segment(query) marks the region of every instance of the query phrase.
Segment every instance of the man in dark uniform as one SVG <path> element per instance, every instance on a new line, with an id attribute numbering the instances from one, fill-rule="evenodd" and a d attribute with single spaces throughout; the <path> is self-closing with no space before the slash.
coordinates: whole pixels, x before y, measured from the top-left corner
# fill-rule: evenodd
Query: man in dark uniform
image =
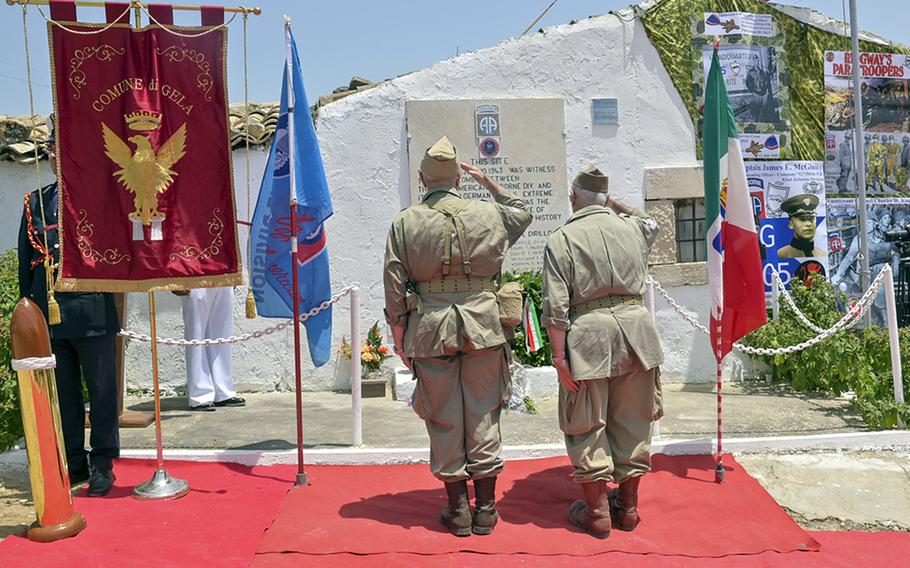
<path id="1" fill-rule="evenodd" d="M 780 248 L 777 254 L 778 258 L 796 258 L 825 256 L 825 252 L 815 245 L 816 228 L 816 209 L 819 203 L 818 197 L 812 194 L 800 194 L 789 198 L 781 204 L 781 210 L 787 213 L 789 217 L 789 226 L 793 232 L 793 238 L 789 245 Z"/>
<path id="2" fill-rule="evenodd" d="M 109 492 L 114 480 L 112 460 L 119 457 L 118 405 L 115 360 L 115 338 L 120 328 L 114 296 L 110 293 L 58 293 L 56 297 L 62 318 L 59 324 L 49 326 L 52 350 L 56 360 L 56 380 L 70 482 L 74 486 L 89 481 L 88 496 L 103 496 Z M 59 237 L 57 228 L 58 186 L 55 182 L 27 195 L 19 232 L 18 251 L 20 296 L 34 300 L 48 317 L 48 298 L 45 259 L 47 250 L 51 251 L 53 264 L 59 262 Z M 85 411 L 82 389 L 83 376 L 87 385 L 90 399 L 91 449 L 90 457 L 85 448 Z M 56 159 L 52 121 L 48 153 L 51 170 L 56 171 Z"/>

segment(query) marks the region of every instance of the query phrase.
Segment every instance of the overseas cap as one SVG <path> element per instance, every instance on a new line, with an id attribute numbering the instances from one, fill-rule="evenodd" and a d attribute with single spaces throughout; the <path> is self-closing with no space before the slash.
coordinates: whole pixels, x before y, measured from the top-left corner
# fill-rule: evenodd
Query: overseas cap
<path id="1" fill-rule="evenodd" d="M 590 166 L 578 173 L 573 182 L 573 185 L 586 190 L 599 193 L 608 193 L 608 177 L 603 174 L 596 166 Z"/>
<path id="2" fill-rule="evenodd" d="M 780 207 L 785 212 L 791 217 L 801 217 L 805 216 L 814 217 L 819 202 L 819 198 L 812 194 L 801 194 L 789 198 L 782 203 Z"/>
<path id="3" fill-rule="evenodd" d="M 451 143 L 445 135 L 437 141 L 437 142 L 427 149 L 420 165 L 420 171 L 426 176 L 433 179 L 448 179 L 456 177 L 459 172 L 456 149 Z"/>

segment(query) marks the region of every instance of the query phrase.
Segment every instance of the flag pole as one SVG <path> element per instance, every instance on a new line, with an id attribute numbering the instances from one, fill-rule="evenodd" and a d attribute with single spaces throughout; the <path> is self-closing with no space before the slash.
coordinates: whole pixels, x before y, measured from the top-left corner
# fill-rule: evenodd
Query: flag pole
<path id="1" fill-rule="evenodd" d="M 308 478 L 304 466 L 303 439 L 302 388 L 301 356 L 299 278 L 297 227 L 297 208 L 295 174 L 295 156 L 294 107 L 295 103 L 292 66 L 292 55 L 290 33 L 291 19 L 285 15 L 286 70 L 288 89 L 288 136 L 290 184 L 291 251 L 293 299 L 295 379 L 298 469 L 295 486 L 308 486 Z"/>
<path id="2" fill-rule="evenodd" d="M 717 451 L 715 473 L 715 483 L 724 483 L 725 479 L 725 475 L 723 463 L 722 428 L 722 362 L 723 358 L 722 343 L 722 312 L 717 319 L 716 349 L 717 393 L 717 406 L 716 410 L 717 424 Z"/>

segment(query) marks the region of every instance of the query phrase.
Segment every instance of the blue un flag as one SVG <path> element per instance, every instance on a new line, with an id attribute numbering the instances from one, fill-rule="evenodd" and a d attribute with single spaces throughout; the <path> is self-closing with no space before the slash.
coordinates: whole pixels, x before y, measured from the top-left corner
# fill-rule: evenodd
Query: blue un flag
<path id="1" fill-rule="evenodd" d="M 292 179 L 297 200 L 298 272 L 299 280 L 300 312 L 304 313 L 332 297 L 324 222 L 334 213 L 317 139 L 311 119 L 295 42 L 288 26 L 291 62 L 289 78 L 286 64 L 281 93 L 281 112 L 262 182 L 252 222 L 251 237 L 251 283 L 258 313 L 265 317 L 293 318 L 293 299 L 291 245 L 291 224 L 290 201 Z M 330 307 L 305 321 L 305 329 L 311 357 L 315 366 L 320 366 L 329 361 L 331 350 L 332 311 Z M 288 99 L 294 101 L 293 124 L 293 140 L 289 128 Z"/>

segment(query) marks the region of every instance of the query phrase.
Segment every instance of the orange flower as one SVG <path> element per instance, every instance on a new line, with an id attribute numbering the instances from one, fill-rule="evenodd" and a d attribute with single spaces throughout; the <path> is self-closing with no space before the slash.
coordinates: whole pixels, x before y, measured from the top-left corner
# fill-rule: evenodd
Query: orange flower
<path id="1" fill-rule="evenodd" d="M 389 351 L 389 349 L 385 346 L 381 346 L 378 348 L 378 352 L 383 355 L 388 355 Z"/>

